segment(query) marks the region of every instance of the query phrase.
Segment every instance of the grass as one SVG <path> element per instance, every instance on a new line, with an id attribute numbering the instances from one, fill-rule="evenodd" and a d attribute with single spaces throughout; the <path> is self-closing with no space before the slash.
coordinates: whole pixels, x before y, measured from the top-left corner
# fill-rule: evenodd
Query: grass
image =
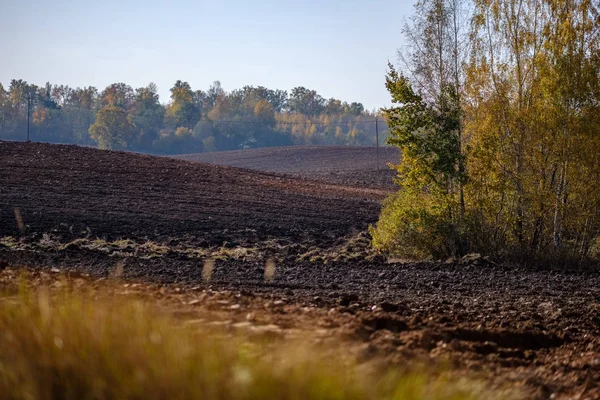
<path id="1" fill-rule="evenodd" d="M 20 289 L 0 297 L 0 399 L 221 399 L 226 400 L 259 399 L 446 399 L 509 398 L 508 393 L 489 393 L 483 384 L 471 381 L 451 380 L 442 374 L 402 373 L 391 370 L 386 371 L 358 363 L 338 348 L 326 351 L 302 344 L 251 339 L 239 333 L 220 332 L 191 326 L 160 311 L 151 303 L 128 297 L 120 298 L 59 282 L 59 289 L 22 283 Z"/>

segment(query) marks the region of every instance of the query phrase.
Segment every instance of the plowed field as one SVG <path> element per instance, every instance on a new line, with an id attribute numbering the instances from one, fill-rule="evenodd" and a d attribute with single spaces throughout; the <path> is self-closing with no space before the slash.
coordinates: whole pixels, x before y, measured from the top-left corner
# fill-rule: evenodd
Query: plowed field
<path id="1" fill-rule="evenodd" d="M 14 212 L 18 208 L 28 232 L 51 232 L 78 237 L 82 235 L 112 239 L 121 237 L 158 238 L 187 235 L 210 244 L 247 239 L 263 239 L 271 237 L 306 237 L 326 240 L 344 235 L 354 229 L 363 229 L 378 218 L 379 202 L 386 194 L 384 190 L 335 186 L 246 170 L 129 153 L 104 151 L 74 146 L 8 142 L 0 142 L 0 235 L 13 235 L 18 233 Z"/>
<path id="2" fill-rule="evenodd" d="M 392 179 L 395 173 L 388 167 L 387 163 L 398 164 L 400 157 L 398 149 L 394 147 L 352 147 L 330 146 L 293 146 L 207 153 L 184 155 L 177 158 L 193 161 L 286 174 L 338 184 L 365 187 L 383 188 L 393 190 L 394 186 Z"/>
<path id="3" fill-rule="evenodd" d="M 419 359 L 489 376 L 494 382 L 525 386 L 533 398 L 600 398 L 600 274 L 595 271 L 558 271 L 526 269 L 516 265 L 497 265 L 477 256 L 453 262 L 391 263 L 371 250 L 365 228 L 376 220 L 381 202 L 388 190 L 369 185 L 338 185 L 322 181 L 172 159 L 69 146 L 0 142 L 0 265 L 12 279 L 17 279 L 16 270 L 23 265 L 48 272 L 56 269 L 82 272 L 98 278 L 114 275 L 134 281 L 158 283 L 176 296 L 185 295 L 197 303 L 231 314 L 230 321 L 256 315 L 277 330 L 296 329 L 317 330 L 364 347 L 364 357 L 379 357 L 403 365 Z"/>

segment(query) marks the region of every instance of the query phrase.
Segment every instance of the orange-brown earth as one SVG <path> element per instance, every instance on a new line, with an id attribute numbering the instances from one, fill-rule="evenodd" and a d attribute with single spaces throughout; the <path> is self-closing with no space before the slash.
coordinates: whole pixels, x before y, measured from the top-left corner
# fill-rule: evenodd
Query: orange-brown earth
<path id="1" fill-rule="evenodd" d="M 219 312 L 225 324 L 268 326 L 276 335 L 313 330 L 362 346 L 364 357 L 382 357 L 395 364 L 414 360 L 448 363 L 471 372 L 480 371 L 497 381 L 526 385 L 537 398 L 600 398 L 600 274 L 595 271 L 530 270 L 514 265 L 497 265 L 477 256 L 454 262 L 391 263 L 368 248 L 368 238 L 362 231 L 377 218 L 379 202 L 386 194 L 371 186 L 347 186 L 252 171 L 169 159 L 67 146 L 0 142 L 0 237 L 0 267 L 5 280 L 14 279 L 22 266 L 52 277 L 52 269 L 85 272 L 93 282 L 119 271 L 125 290 L 172 295 L 182 307 Z M 14 208 L 19 207 L 25 230 L 20 234 Z M 209 281 L 204 270 L 206 259 L 215 259 Z M 270 277 L 264 261 L 274 268 Z"/>

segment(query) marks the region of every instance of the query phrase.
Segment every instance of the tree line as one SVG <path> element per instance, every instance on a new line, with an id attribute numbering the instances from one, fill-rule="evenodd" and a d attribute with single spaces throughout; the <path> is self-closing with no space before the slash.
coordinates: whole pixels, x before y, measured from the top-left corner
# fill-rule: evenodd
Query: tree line
<path id="1" fill-rule="evenodd" d="M 175 154 L 287 145 L 375 145 L 375 113 L 367 111 L 360 102 L 347 103 L 333 98 L 327 100 L 315 91 L 302 87 L 296 87 L 289 92 L 251 85 L 227 93 L 217 80 L 205 91 L 192 89 L 189 83 L 178 80 L 170 90 L 171 95 L 168 104 L 161 104 L 156 84 L 135 89 L 124 83 L 113 83 L 101 91 L 93 86 L 78 88 L 47 83 L 43 86 L 32 85 L 23 80 L 12 80 L 6 89 L 0 82 L 0 138 L 7 140 L 25 140 L 29 116 L 31 140 L 97 146 L 104 149 L 128 150 L 160 154 Z M 381 134 L 385 136 L 385 124 L 380 124 Z"/>
<path id="2" fill-rule="evenodd" d="M 420 0 L 404 30 L 409 45 L 401 51 L 399 66 L 390 65 L 386 83 L 394 104 L 384 111 L 391 129 L 389 142 L 402 149 L 403 162 L 396 166 L 401 191 L 386 201 L 379 223 L 372 230 L 375 246 L 403 256 L 444 258 L 478 251 L 500 259 L 553 263 L 600 261 L 600 81 L 600 2 L 595 0 Z"/>

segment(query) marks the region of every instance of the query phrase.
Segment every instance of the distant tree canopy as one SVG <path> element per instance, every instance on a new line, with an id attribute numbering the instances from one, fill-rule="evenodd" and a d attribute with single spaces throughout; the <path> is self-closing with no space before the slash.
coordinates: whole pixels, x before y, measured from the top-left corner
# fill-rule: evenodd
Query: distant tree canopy
<path id="1" fill-rule="evenodd" d="M 375 145 L 375 114 L 365 110 L 361 103 L 348 103 L 335 99 L 326 100 L 315 91 L 302 87 L 293 88 L 289 96 L 286 91 L 250 86 L 226 92 L 217 80 L 206 91 L 193 89 L 188 82 L 177 80 L 170 90 L 171 95 L 168 104 L 160 104 L 156 85 L 152 83 L 145 87 L 135 89 L 124 83 L 113 83 L 101 91 L 94 87 L 75 88 L 47 83 L 39 87 L 20 80 L 12 80 L 7 88 L 0 84 L 0 139 L 24 140 L 27 127 L 27 101 L 32 102 L 31 119 L 31 140 L 92 145 L 107 149 L 125 149 L 149 153 L 170 154 L 238 149 L 256 147 L 311 144 L 352 145 Z M 385 137 L 385 123 L 379 124 L 382 144 Z"/>
<path id="2" fill-rule="evenodd" d="M 101 109 L 97 114 L 95 123 L 89 129 L 90 137 L 98 143 L 98 147 L 102 149 L 125 149 L 135 134 L 135 127 L 129 119 L 127 113 L 123 108 L 110 104 Z"/>

